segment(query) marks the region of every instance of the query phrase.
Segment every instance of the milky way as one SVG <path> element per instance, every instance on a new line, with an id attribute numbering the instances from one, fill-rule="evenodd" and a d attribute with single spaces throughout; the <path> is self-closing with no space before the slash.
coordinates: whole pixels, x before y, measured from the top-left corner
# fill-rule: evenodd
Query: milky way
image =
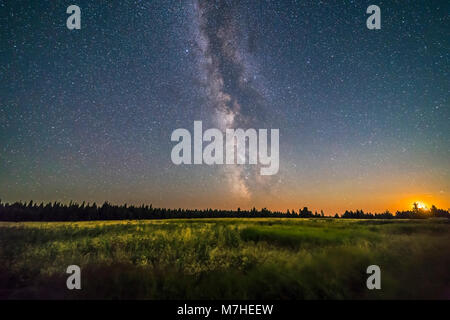
<path id="1" fill-rule="evenodd" d="M 192 5 L 194 9 L 192 14 L 193 22 L 193 40 L 195 41 L 201 81 L 207 98 L 207 105 L 217 126 L 223 130 L 230 128 L 250 128 L 261 123 L 258 118 L 262 118 L 264 111 L 263 106 L 264 100 L 262 94 L 255 89 L 248 80 L 256 76 L 252 71 L 252 66 L 247 63 L 248 55 L 248 46 L 242 45 L 244 39 L 249 38 L 240 26 L 241 12 L 238 1 L 194 1 Z M 230 187 L 235 194 L 247 198 L 251 195 L 247 181 L 254 178 L 255 170 L 246 166 L 229 165 L 224 168 Z M 238 154 L 237 156 L 246 157 Z"/>

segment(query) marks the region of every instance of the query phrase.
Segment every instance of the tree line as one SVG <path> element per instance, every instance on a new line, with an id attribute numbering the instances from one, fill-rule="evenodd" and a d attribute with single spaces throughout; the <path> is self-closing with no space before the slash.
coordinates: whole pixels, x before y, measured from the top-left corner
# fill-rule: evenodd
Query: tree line
<path id="1" fill-rule="evenodd" d="M 0 221 L 76 221 L 99 220 L 156 219 L 185 218 L 263 218 L 267 217 L 278 218 L 333 218 L 332 216 L 325 216 L 323 211 L 314 213 L 306 207 L 297 211 L 293 210 L 288 210 L 285 212 L 268 210 L 267 208 L 246 210 L 229 210 L 207 209 L 202 210 L 194 209 L 180 209 L 155 208 L 151 205 L 145 205 L 137 206 L 124 204 L 124 205 L 113 205 L 107 202 L 100 206 L 95 203 L 90 204 L 70 202 L 69 204 L 64 204 L 57 202 L 42 203 L 38 204 L 31 201 L 27 203 L 22 202 L 8 203 L 3 203 L 0 199 Z M 450 218 L 450 214 L 448 210 L 439 209 L 434 206 L 429 210 L 425 210 L 418 208 L 416 204 L 412 210 L 404 211 L 397 211 L 395 215 L 387 211 L 383 213 L 364 213 L 363 210 L 350 211 L 346 211 L 340 216 L 336 213 L 334 218 L 368 219 L 420 219 L 436 217 Z"/>

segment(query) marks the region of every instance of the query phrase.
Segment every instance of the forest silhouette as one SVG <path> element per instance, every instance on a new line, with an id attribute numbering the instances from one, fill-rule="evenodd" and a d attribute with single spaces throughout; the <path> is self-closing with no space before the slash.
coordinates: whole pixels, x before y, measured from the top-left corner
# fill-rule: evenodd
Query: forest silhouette
<path id="1" fill-rule="evenodd" d="M 355 219 L 415 219 L 438 218 L 450 218 L 450 210 L 439 209 L 433 205 L 430 210 L 419 208 L 415 202 L 411 210 L 403 211 L 398 211 L 394 214 L 388 211 L 381 213 L 366 213 L 362 210 L 351 211 L 347 210 L 341 215 L 337 213 L 333 216 L 325 216 L 323 211 L 314 213 L 306 207 L 297 211 L 289 209 L 285 212 L 268 210 L 267 208 L 246 210 L 236 209 L 238 210 L 205 209 L 201 210 L 195 209 L 181 209 L 155 208 L 151 205 L 136 206 L 132 205 L 113 205 L 107 202 L 100 206 L 95 203 L 85 203 L 79 204 L 71 201 L 68 205 L 57 202 L 51 202 L 38 204 L 31 201 L 27 203 L 22 202 L 4 203 L 0 200 L 0 221 L 80 221 L 103 220 L 125 220 L 191 218 L 332 218 Z"/>

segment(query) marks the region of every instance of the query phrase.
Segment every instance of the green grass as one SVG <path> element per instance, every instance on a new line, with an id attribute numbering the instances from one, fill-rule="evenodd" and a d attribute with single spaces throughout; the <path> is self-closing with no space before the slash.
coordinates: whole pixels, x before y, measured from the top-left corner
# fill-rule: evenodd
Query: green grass
<path id="1" fill-rule="evenodd" d="M 111 299 L 385 299 L 450 298 L 450 223 L 446 220 L 407 221 L 391 220 L 274 219 L 209 219 L 56 223 L 29 222 L 25 223 L 0 223 L 0 298 L 14 299 L 18 298 Z M 66 290 L 66 267 L 72 264 L 80 265 L 82 272 L 82 290 Z M 366 267 L 372 264 L 380 265 L 382 290 L 371 290 L 366 289 Z"/>

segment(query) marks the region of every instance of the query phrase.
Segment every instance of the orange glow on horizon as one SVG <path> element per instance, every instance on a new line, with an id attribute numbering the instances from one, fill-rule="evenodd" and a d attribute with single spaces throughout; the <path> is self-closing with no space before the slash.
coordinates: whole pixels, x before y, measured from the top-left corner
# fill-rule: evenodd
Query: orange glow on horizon
<path id="1" fill-rule="evenodd" d="M 413 207 L 415 202 L 416 206 L 417 204 L 417 208 L 420 209 L 427 211 L 429 210 L 429 208 L 424 202 L 420 201 L 416 201 L 413 203 Z"/>

